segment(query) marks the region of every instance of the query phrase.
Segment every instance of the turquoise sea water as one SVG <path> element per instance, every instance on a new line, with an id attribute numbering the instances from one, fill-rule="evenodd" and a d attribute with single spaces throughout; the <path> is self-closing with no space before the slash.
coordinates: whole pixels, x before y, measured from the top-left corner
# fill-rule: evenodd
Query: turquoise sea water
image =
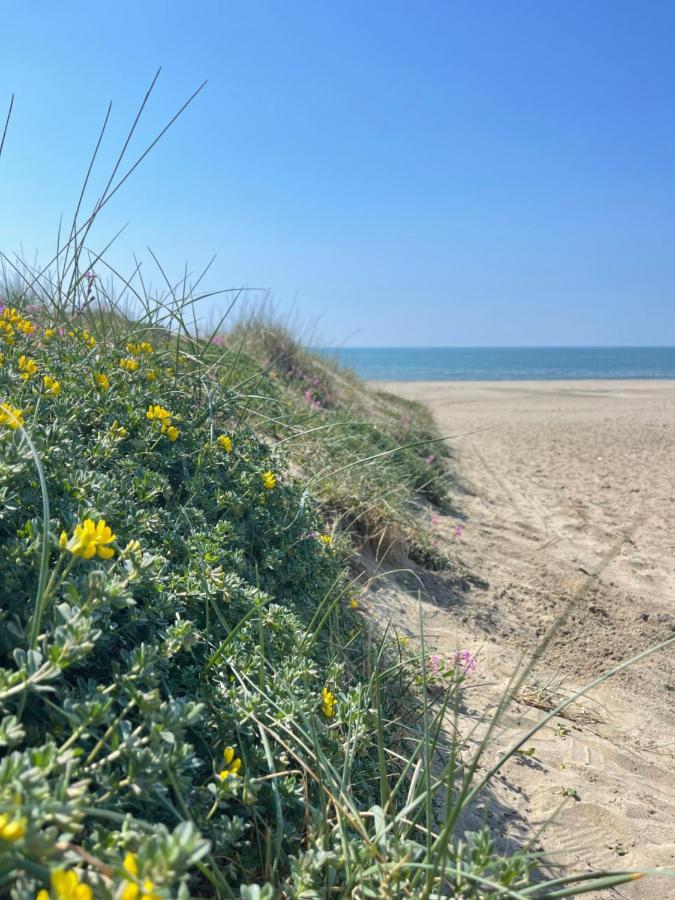
<path id="1" fill-rule="evenodd" d="M 589 347 L 491 348 L 358 348 L 320 349 L 322 353 L 329 355 L 367 380 L 561 380 L 586 379 L 675 379 L 675 347 Z"/>

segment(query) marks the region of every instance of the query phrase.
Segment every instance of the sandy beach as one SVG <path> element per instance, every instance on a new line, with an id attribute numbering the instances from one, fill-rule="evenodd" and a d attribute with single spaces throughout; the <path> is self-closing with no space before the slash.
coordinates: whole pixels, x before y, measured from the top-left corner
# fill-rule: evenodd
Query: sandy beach
<path id="1" fill-rule="evenodd" d="M 501 738 L 506 743 L 531 721 L 546 693 L 572 690 L 623 660 L 675 635 L 675 382 L 642 381 L 522 382 L 385 382 L 375 387 L 428 404 L 455 456 L 457 511 L 438 522 L 438 534 L 453 558 L 473 576 L 466 587 L 457 590 L 450 577 L 426 584 L 425 623 L 441 648 L 463 641 L 481 645 L 486 675 L 498 686 L 523 653 L 530 653 L 557 617 L 566 610 L 566 617 Z M 537 765 L 512 767 L 505 787 L 507 801 L 530 826 L 546 820 L 564 796 L 573 798 L 558 816 L 552 843 L 570 852 L 569 863 L 614 866 L 675 866 L 675 649 L 671 648 L 640 662 L 594 692 L 596 714 L 587 710 L 578 720 L 553 723 L 535 738 Z M 640 881 L 615 894 L 627 897 L 675 897 L 675 882 Z M 409 597 L 397 597 L 398 620 L 414 629 L 414 616 Z M 491 692 L 486 688 L 475 704 L 480 709 Z M 453 533 L 458 521 L 464 529 L 459 539 Z"/>

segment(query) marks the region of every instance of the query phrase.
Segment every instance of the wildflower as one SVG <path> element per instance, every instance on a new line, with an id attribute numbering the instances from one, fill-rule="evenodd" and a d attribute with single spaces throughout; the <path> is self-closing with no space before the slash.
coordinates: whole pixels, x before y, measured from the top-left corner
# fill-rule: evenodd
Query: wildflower
<path id="1" fill-rule="evenodd" d="M 105 373 L 95 373 L 93 377 L 96 387 L 104 392 L 110 388 L 110 381 L 108 377 Z"/>
<path id="2" fill-rule="evenodd" d="M 8 843 L 12 843 L 18 840 L 24 836 L 26 829 L 26 818 L 20 818 L 11 820 L 6 814 L 0 814 L 0 840 Z"/>
<path id="3" fill-rule="evenodd" d="M 275 488 L 277 484 L 277 479 L 275 474 L 272 471 L 268 470 L 261 474 L 262 479 L 264 488 L 270 490 Z"/>
<path id="4" fill-rule="evenodd" d="M 434 676 L 438 674 L 440 666 L 440 662 L 441 658 L 437 653 L 432 656 L 432 661 L 431 672 Z"/>
<path id="5" fill-rule="evenodd" d="M 149 420 L 156 420 L 162 423 L 171 423 L 172 414 L 169 411 L 158 404 L 154 405 L 150 404 L 146 413 L 146 418 Z"/>
<path id="6" fill-rule="evenodd" d="M 151 369 L 146 372 L 146 379 L 151 382 L 157 381 L 156 380 L 158 376 L 158 373 L 156 369 Z"/>
<path id="7" fill-rule="evenodd" d="M 477 666 L 477 654 L 472 654 L 470 650 L 466 649 L 455 653 L 452 659 L 452 664 L 462 675 L 467 676 L 473 673 Z"/>
<path id="8" fill-rule="evenodd" d="M 125 358 L 121 358 L 119 362 L 119 366 L 124 370 L 129 371 L 135 371 L 138 369 L 139 365 L 138 361 L 130 357 Z"/>
<path id="9" fill-rule="evenodd" d="M 352 597 L 349 602 L 349 608 L 352 609 L 357 609 L 359 606 L 359 602 L 357 598 L 353 597 Z"/>
<path id="10" fill-rule="evenodd" d="M 0 322 L 0 333 L 2 333 L 7 344 L 11 345 L 15 342 L 14 333 L 14 329 L 12 325 L 8 322 L 3 319 Z"/>
<path id="11" fill-rule="evenodd" d="M 224 338 L 219 335 L 217 335 L 213 338 L 212 342 L 214 346 L 219 347 L 223 346 L 225 342 Z"/>
<path id="12" fill-rule="evenodd" d="M 22 354 L 19 359 L 19 369 L 21 372 L 21 379 L 25 381 L 37 373 L 38 367 L 35 360 Z"/>
<path id="13" fill-rule="evenodd" d="M 324 715 L 329 718 L 333 717 L 335 713 L 335 696 L 328 688 L 324 687 L 321 693 L 321 709 Z"/>
<path id="14" fill-rule="evenodd" d="M 112 424 L 110 428 L 110 432 L 113 437 L 120 440 L 125 439 L 128 435 L 128 430 L 123 426 L 119 424 L 116 419 Z"/>
<path id="15" fill-rule="evenodd" d="M 61 392 L 61 384 L 49 375 L 43 375 L 43 382 L 45 389 L 45 393 L 51 396 L 59 396 Z"/>
<path id="16" fill-rule="evenodd" d="M 79 873 L 74 870 L 54 869 L 51 873 L 50 881 L 52 890 L 51 894 L 45 889 L 40 890 L 36 896 L 36 900 L 49 900 L 50 896 L 55 900 L 92 900 L 93 894 L 91 887 L 80 882 Z"/>
<path id="17" fill-rule="evenodd" d="M 35 332 L 35 326 L 27 319 L 21 318 L 16 324 L 17 329 L 27 336 Z"/>
<path id="18" fill-rule="evenodd" d="M 160 900 L 160 896 L 154 893 L 154 883 L 148 878 L 143 879 L 141 883 L 138 882 L 138 866 L 136 854 L 129 852 L 125 855 L 123 863 L 123 868 L 130 878 L 125 878 L 125 886 L 120 896 L 120 900 Z"/>
<path id="19" fill-rule="evenodd" d="M 8 403 L 2 403 L 0 406 L 0 425 L 6 425 L 12 429 L 16 429 L 24 425 L 24 421 L 23 412 L 19 409 L 14 407 Z"/>
<path id="20" fill-rule="evenodd" d="M 90 349 L 93 349 L 97 343 L 96 339 L 85 329 L 76 328 L 68 332 L 68 336 L 79 339 Z"/>
<path id="21" fill-rule="evenodd" d="M 19 321 L 21 319 L 21 315 L 19 313 L 16 308 L 5 307 L 3 311 L 3 318 L 8 321 L 12 323 Z"/>
<path id="22" fill-rule="evenodd" d="M 324 544 L 328 546 L 332 544 L 332 536 L 329 534 L 323 534 L 319 536 L 319 540 Z"/>
<path id="23" fill-rule="evenodd" d="M 90 519 L 85 519 L 83 523 L 76 526 L 72 537 L 69 540 L 66 531 L 61 532 L 59 543 L 60 550 L 66 550 L 75 556 L 90 559 L 96 555 L 104 559 L 110 559 L 114 554 L 114 549 L 109 546 L 116 538 L 111 529 L 102 518 L 96 523 Z"/>
<path id="24" fill-rule="evenodd" d="M 127 343 L 126 348 L 130 354 L 135 355 L 142 353 L 150 354 L 154 352 L 154 349 L 150 343 L 145 341 L 139 343 L 131 342 Z"/>
<path id="25" fill-rule="evenodd" d="M 231 777 L 236 777 L 241 767 L 241 760 L 235 754 L 235 749 L 230 746 L 223 751 L 223 755 L 225 766 L 217 775 L 220 781 L 225 781 Z"/>
<path id="26" fill-rule="evenodd" d="M 165 434 L 169 441 L 174 442 L 176 441 L 180 434 L 180 430 L 176 426 L 170 425 L 162 425 L 162 433 Z"/>
<path id="27" fill-rule="evenodd" d="M 463 532 L 463 528 L 459 525 L 455 525 L 454 528 L 454 532 L 456 537 L 461 537 Z"/>
<path id="28" fill-rule="evenodd" d="M 231 453 L 233 448 L 233 442 L 231 437 L 226 435 L 221 435 L 217 438 L 217 442 L 222 448 L 226 453 Z"/>
<path id="29" fill-rule="evenodd" d="M 46 341 L 50 341 L 54 338 L 56 334 L 56 330 L 52 328 L 46 328 L 43 336 Z"/>

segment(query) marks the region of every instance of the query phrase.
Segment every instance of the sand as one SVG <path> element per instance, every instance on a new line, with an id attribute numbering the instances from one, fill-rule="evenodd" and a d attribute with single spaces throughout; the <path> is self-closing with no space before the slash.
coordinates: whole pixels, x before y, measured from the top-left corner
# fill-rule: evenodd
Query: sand
<path id="1" fill-rule="evenodd" d="M 480 650 L 481 666 L 467 698 L 471 712 L 480 713 L 494 701 L 523 653 L 530 654 L 555 619 L 567 610 L 566 619 L 515 703 L 495 742 L 493 753 L 510 744 L 551 704 L 549 696 L 562 697 L 623 660 L 675 635 L 675 382 L 635 381 L 577 382 L 387 382 L 375 386 L 426 403 L 432 411 L 455 456 L 456 511 L 435 521 L 437 536 L 453 558 L 452 572 L 431 576 L 415 573 L 424 583 L 422 606 L 425 630 L 441 654 L 465 646 Z M 594 701 L 555 719 L 531 740 L 534 757 L 508 763 L 494 789 L 490 816 L 499 829 L 516 841 L 563 806 L 541 840 L 545 850 L 565 850 L 555 863 L 587 868 L 675 867 L 675 652 L 672 646 L 630 668 L 593 692 Z M 413 635 L 418 619 L 415 579 L 408 584 L 398 576 L 373 591 L 372 609 Z M 675 880 L 647 878 L 616 890 L 615 897 L 675 898 Z M 460 538 L 454 534 L 458 522 L 464 529 Z"/>

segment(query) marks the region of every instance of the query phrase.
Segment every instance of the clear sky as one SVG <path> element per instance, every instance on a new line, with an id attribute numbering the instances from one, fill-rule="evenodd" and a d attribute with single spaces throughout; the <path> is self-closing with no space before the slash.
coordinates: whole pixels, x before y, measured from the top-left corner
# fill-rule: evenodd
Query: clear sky
<path id="1" fill-rule="evenodd" d="M 0 59 L 0 107 L 15 93 L 15 113 L 0 167 L 0 249 L 46 260 L 55 243 L 59 214 L 71 212 L 109 98 L 114 100 L 110 144 L 95 181 L 100 188 L 112 153 L 158 65 L 164 69 L 139 135 L 148 139 L 204 78 L 209 85 L 109 207 L 92 243 L 97 250 L 122 224 L 131 223 L 111 254 L 115 264 L 132 269 L 132 252 L 150 247 L 177 278 L 186 261 L 195 272 L 217 253 L 207 284 L 214 289 L 246 285 L 271 289 L 280 310 L 295 309 L 304 321 L 317 321 L 323 342 L 371 345 L 675 344 L 675 2 L 606 0 L 463 0 L 388 2 L 144 2 L 86 3 L 5 3 Z"/>

